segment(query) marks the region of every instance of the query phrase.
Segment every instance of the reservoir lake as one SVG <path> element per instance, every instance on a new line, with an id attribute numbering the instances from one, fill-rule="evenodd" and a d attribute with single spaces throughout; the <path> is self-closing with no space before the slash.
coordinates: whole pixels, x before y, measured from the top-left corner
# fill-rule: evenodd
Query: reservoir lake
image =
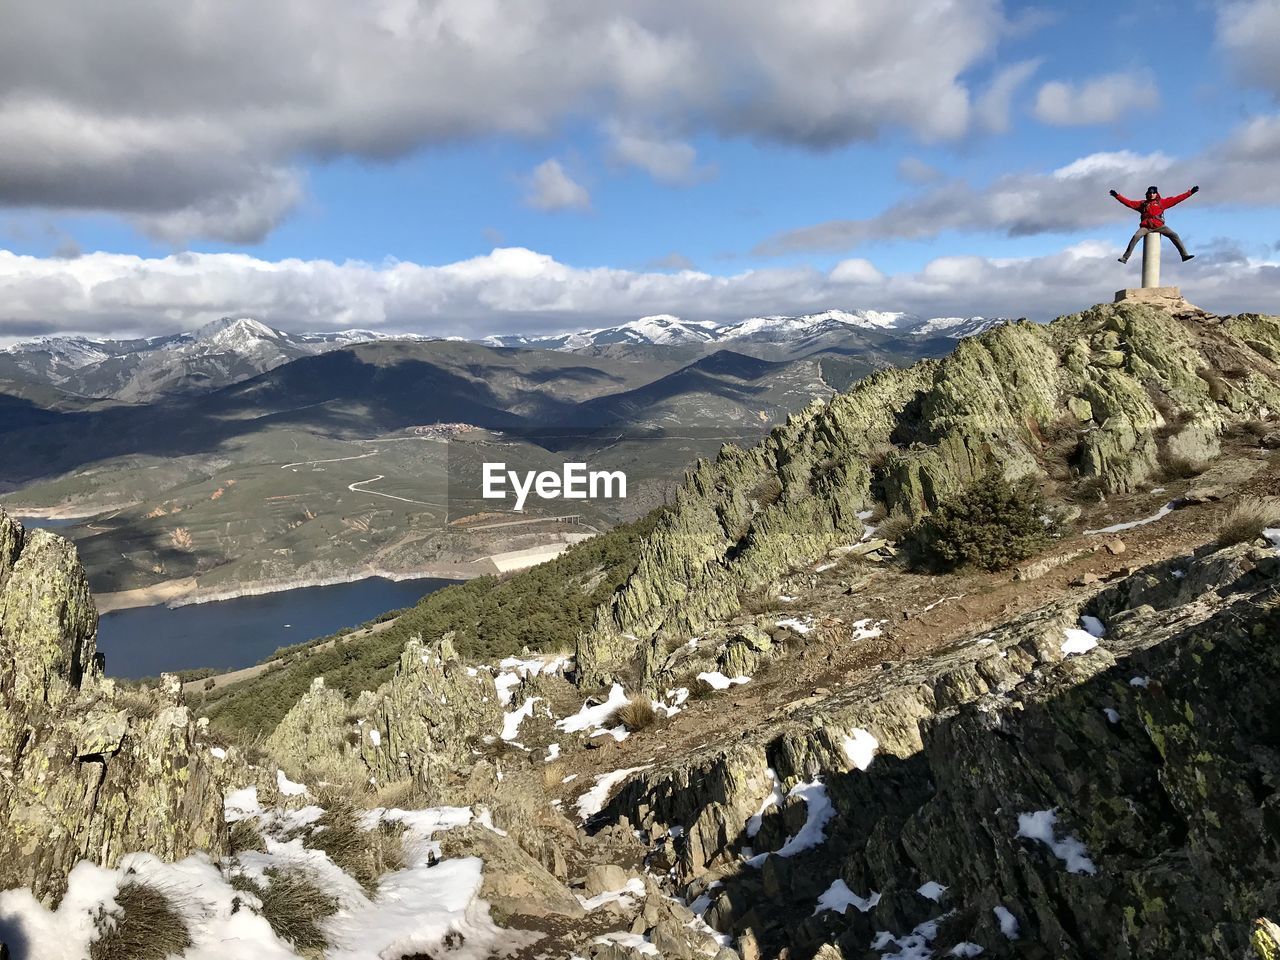
<path id="1" fill-rule="evenodd" d="M 414 605 L 422 597 L 454 581 L 433 578 L 399 581 L 370 578 L 349 583 L 301 588 L 267 594 L 173 607 L 158 605 L 113 611 L 100 616 L 97 649 L 105 655 L 107 676 L 135 679 L 165 672 L 204 667 L 228 670 L 249 666 L 269 657 L 277 648 L 328 635 L 341 628 L 358 625 L 386 611 Z"/>

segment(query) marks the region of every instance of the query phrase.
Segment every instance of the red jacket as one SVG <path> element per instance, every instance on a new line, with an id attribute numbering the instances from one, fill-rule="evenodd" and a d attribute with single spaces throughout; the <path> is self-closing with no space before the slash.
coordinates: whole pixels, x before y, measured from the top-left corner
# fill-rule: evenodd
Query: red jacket
<path id="1" fill-rule="evenodd" d="M 1140 226 L 1150 229 L 1157 229 L 1165 225 L 1163 214 L 1166 210 L 1188 198 L 1193 194 L 1191 190 L 1176 196 L 1168 198 L 1158 196 L 1152 200 L 1133 200 L 1117 194 L 1117 199 L 1126 206 L 1139 211 L 1141 219 Z"/>

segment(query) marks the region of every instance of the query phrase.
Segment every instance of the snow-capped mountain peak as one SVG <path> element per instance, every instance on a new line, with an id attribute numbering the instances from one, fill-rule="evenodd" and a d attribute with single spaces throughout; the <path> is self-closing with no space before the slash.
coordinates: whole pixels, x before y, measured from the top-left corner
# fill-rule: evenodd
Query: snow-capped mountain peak
<path id="1" fill-rule="evenodd" d="M 206 343 L 213 346 L 229 349 L 241 348 L 258 341 L 278 342 L 287 339 L 288 335 L 251 318 L 243 317 L 235 318 L 227 317 L 204 325 L 184 335 L 184 339 L 190 343 Z"/>
<path id="2" fill-rule="evenodd" d="M 943 317 L 933 318 L 912 327 L 909 332 L 914 336 L 925 337 L 942 337 L 957 339 L 975 335 L 1001 323 L 1007 322 L 1007 318 L 976 317 Z"/>

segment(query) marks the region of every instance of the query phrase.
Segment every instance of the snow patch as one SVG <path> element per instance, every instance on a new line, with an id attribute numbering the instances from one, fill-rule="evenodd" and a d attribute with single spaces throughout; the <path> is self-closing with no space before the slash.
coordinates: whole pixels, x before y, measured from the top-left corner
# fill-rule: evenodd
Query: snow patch
<path id="1" fill-rule="evenodd" d="M 262 814 L 262 808 L 258 799 L 256 784 L 230 792 L 224 797 L 224 818 L 228 824 Z"/>
<path id="2" fill-rule="evenodd" d="M 529 696 L 518 710 L 504 713 L 503 727 L 501 738 L 505 741 L 514 741 L 518 735 L 520 726 L 523 720 L 532 716 L 534 705 L 543 698 Z"/>
<path id="3" fill-rule="evenodd" d="M 1016 917 L 1004 905 L 998 905 L 992 909 L 998 921 L 1000 931 L 1006 938 L 1012 940 L 1018 938 L 1020 931 L 1020 924 Z"/>
<path id="4" fill-rule="evenodd" d="M 1089 857 L 1087 849 L 1083 843 L 1072 835 L 1066 834 L 1060 839 L 1056 838 L 1054 829 L 1057 822 L 1056 812 L 1052 809 L 1020 814 L 1018 820 L 1019 825 L 1017 836 L 1037 840 L 1050 848 L 1056 857 L 1064 862 L 1068 871 L 1072 873 L 1094 875 L 1098 872 L 1096 866 Z"/>
<path id="5" fill-rule="evenodd" d="M 771 791 L 762 801 L 760 806 L 755 814 L 749 818 L 746 827 L 746 834 L 750 838 L 757 836 L 761 828 L 764 814 L 770 809 L 776 806 L 780 806 L 784 798 L 776 773 L 773 768 L 767 768 L 766 773 L 772 785 Z"/>
<path id="6" fill-rule="evenodd" d="M 595 785 L 579 797 L 576 805 L 580 818 L 584 821 L 598 814 L 608 800 L 614 787 L 631 775 L 649 768 L 650 764 L 633 768 L 625 768 L 595 777 Z"/>
<path id="7" fill-rule="evenodd" d="M 849 735 L 844 737 L 842 744 L 844 752 L 851 763 L 860 770 L 865 770 L 870 766 L 879 747 L 879 742 L 872 734 L 862 728 L 854 728 Z"/>
<path id="8" fill-rule="evenodd" d="M 825 827 L 837 813 L 829 798 L 824 784 L 818 779 L 810 782 L 797 784 L 787 795 L 788 799 L 796 797 L 803 799 L 806 805 L 806 820 L 797 834 L 789 838 L 779 850 L 760 854 L 747 860 L 748 865 L 759 868 L 770 855 L 787 858 L 820 845 L 825 839 Z"/>
<path id="9" fill-rule="evenodd" d="M 1095 638 L 1102 638 L 1106 633 L 1106 627 L 1100 619 L 1091 615 L 1082 615 L 1080 618 L 1080 627 Z"/>
<path id="10" fill-rule="evenodd" d="M 812 620 L 808 618 L 787 617 L 776 621 L 776 626 L 790 628 L 795 632 L 802 635 L 806 635 L 813 629 L 812 624 Z"/>
<path id="11" fill-rule="evenodd" d="M 850 906 L 856 907 L 862 914 L 868 912 L 878 904 L 881 898 L 879 892 L 873 891 L 865 899 L 852 892 L 843 879 L 837 878 L 818 899 L 814 915 L 826 911 L 834 911 L 842 914 L 846 912 Z"/>
<path id="12" fill-rule="evenodd" d="M 1162 506 L 1154 515 L 1142 519 L 1121 523 L 1114 524 L 1103 528 L 1084 530 L 1085 535 L 1111 534 L 1131 529 L 1158 521 L 1173 511 L 1175 502 L 1171 501 Z"/>
<path id="13" fill-rule="evenodd" d="M 1068 656 L 1085 653 L 1098 646 L 1098 641 L 1094 635 L 1085 630 L 1074 628 L 1064 628 L 1064 638 L 1060 648 L 1064 656 Z"/>
<path id="14" fill-rule="evenodd" d="M 749 677 L 741 676 L 730 678 L 719 672 L 702 672 L 697 675 L 697 679 L 704 681 L 715 690 L 720 691 L 727 689 L 733 685 L 744 684 L 750 681 Z"/>
<path id="15" fill-rule="evenodd" d="M 579 895 L 578 900 L 585 909 L 590 912 L 598 909 L 609 903 L 617 903 L 625 909 L 634 906 L 635 898 L 645 896 L 646 890 L 644 882 L 641 878 L 631 878 L 620 890 L 603 892 L 591 898 L 585 898 Z"/>
<path id="16" fill-rule="evenodd" d="M 886 621 L 882 620 L 873 622 L 869 617 L 852 622 L 851 627 L 851 640 L 860 640 L 876 638 L 882 635 L 882 627 Z"/>
<path id="17" fill-rule="evenodd" d="M 935 881 L 928 881 L 916 890 L 919 895 L 936 903 L 939 902 L 941 895 L 949 888 Z"/>
<path id="18" fill-rule="evenodd" d="M 277 787 L 282 796 L 307 796 L 308 792 L 305 785 L 291 781 L 280 768 L 278 769 L 276 777 Z"/>
<path id="19" fill-rule="evenodd" d="M 562 731 L 571 733 L 600 728 L 608 721 L 616 710 L 628 703 L 629 699 L 621 685 L 614 683 L 607 698 L 603 703 L 593 706 L 585 703 L 578 713 L 556 722 L 555 726 Z"/>

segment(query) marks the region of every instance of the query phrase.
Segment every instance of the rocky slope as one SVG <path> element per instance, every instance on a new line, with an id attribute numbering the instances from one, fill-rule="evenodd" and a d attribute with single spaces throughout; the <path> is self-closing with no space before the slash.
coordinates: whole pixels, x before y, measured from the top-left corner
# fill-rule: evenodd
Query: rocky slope
<path id="1" fill-rule="evenodd" d="M 876 373 L 829 403 L 814 403 L 749 451 L 726 445 L 715 462 L 702 462 L 692 471 L 672 513 L 647 544 L 637 572 L 578 645 L 579 662 L 588 678 L 602 681 L 634 667 L 656 637 L 688 637 L 737 609 L 740 597 L 832 547 L 858 540 L 865 528 L 860 514 L 879 504 L 891 514 L 916 517 L 995 467 L 1008 478 L 1031 475 L 1048 484 L 1061 480 L 1095 484 L 1102 493 L 1126 493 L 1157 472 L 1159 461 L 1204 463 L 1217 454 L 1217 439 L 1226 424 L 1280 409 L 1280 320 L 1255 316 L 1220 319 L 1188 307 L 1180 316 L 1144 305 L 1103 305 L 1044 326 L 1024 322 L 1005 325 L 963 342 L 944 360 Z"/>
<path id="2" fill-rule="evenodd" d="M 647 542 L 640 567 L 571 652 L 476 663 L 459 658 L 448 635 L 410 641 L 391 680 L 351 698 L 317 680 L 261 746 L 214 743 L 173 689 L 122 693 L 100 677 L 84 575 L 65 540 L 0 519 L 0 688 L 7 709 L 0 769 L 0 889 L 0 939 L 20 956 L 74 956 L 130 917 L 114 899 L 129 881 L 189 899 L 187 957 L 467 958 L 472 957 L 697 958 L 1220 957 L 1268 956 L 1280 901 L 1280 710 L 1275 691 L 1280 583 L 1280 513 L 1272 503 L 1241 536 L 1214 538 L 1246 498 L 1277 495 L 1280 320 L 1101 306 L 1043 329 L 1013 324 L 965 342 L 952 358 L 878 376 L 792 420 L 752 451 L 732 449 L 693 470 L 669 519 Z M 892 545 L 867 533 L 873 503 L 909 518 L 995 467 L 1036 478 L 1064 519 L 1062 537 L 1013 573 L 920 574 L 895 563 Z M 326 907 L 307 940 L 280 919 L 272 889 L 284 876 L 309 878 Z"/>

